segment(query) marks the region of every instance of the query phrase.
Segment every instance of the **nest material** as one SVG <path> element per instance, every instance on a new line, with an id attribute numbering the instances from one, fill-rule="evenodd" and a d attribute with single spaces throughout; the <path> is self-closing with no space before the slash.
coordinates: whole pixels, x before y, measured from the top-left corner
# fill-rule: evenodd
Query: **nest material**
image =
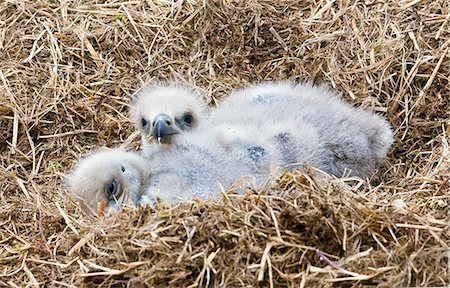
<path id="1" fill-rule="evenodd" d="M 356 287 L 377 285 L 382 287 L 449 286 L 449 132 L 450 104 L 449 1 L 268 1 L 7 1 L 0 2 L 0 162 L 0 286 L 20 287 L 24 286 L 203 287 Z M 395 130 L 395 143 L 384 168 L 378 173 L 376 181 L 333 179 L 321 184 L 308 172 L 284 173 L 273 186 L 283 197 L 267 193 L 263 187 L 240 196 L 227 193 L 221 203 L 200 201 L 156 208 L 125 208 L 122 213 L 107 219 L 98 219 L 83 214 L 62 188 L 63 177 L 81 154 L 101 145 L 136 148 L 139 144 L 128 119 L 128 105 L 132 92 L 151 78 L 176 78 L 198 86 L 204 93 L 206 102 L 213 106 L 232 89 L 256 81 L 276 79 L 304 80 L 327 84 L 340 91 L 346 100 L 386 115 Z"/>

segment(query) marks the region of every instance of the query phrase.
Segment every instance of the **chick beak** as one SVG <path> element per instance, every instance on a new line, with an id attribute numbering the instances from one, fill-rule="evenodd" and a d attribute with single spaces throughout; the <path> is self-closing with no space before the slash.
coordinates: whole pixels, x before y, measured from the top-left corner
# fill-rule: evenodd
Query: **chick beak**
<path id="1" fill-rule="evenodd" d="M 107 206 L 107 202 L 106 200 L 102 200 L 97 203 L 97 213 L 99 217 L 103 217 L 105 215 L 105 211 Z"/>
<path id="2" fill-rule="evenodd" d="M 158 143 L 160 144 L 164 142 L 169 142 L 171 136 L 172 136 L 179 133 L 177 129 L 173 128 L 173 122 L 169 115 L 163 114 L 159 114 L 159 115 L 155 117 L 154 124 L 152 131 L 152 136 L 157 139 Z"/>

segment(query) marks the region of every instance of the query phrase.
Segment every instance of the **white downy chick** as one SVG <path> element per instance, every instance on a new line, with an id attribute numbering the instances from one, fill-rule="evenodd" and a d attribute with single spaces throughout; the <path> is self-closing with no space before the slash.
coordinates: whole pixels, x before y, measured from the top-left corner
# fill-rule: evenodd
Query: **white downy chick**
<path id="1" fill-rule="evenodd" d="M 123 204 L 138 204 L 142 187 L 146 183 L 148 167 L 146 159 L 137 153 L 131 152 L 116 148 L 117 149 L 102 149 L 94 152 L 84 157 L 76 164 L 66 180 L 66 188 L 80 203 L 82 208 L 93 213 L 101 216 L 112 210 L 118 211 Z"/>

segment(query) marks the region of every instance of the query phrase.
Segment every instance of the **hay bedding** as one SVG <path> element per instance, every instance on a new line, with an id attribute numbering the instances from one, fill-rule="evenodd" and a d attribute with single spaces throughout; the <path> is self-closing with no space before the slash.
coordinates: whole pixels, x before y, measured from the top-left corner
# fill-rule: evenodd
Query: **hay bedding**
<path id="1" fill-rule="evenodd" d="M 449 286 L 449 131 L 449 4 L 445 1 L 220 1 L 7 1 L 0 2 L 0 123 L 1 127 L 0 212 L 0 286 L 20 287 L 24 286 L 179 287 L 213 286 L 330 287 L 380 286 L 384 287 Z M 273 185 L 286 196 L 276 197 L 255 189 L 243 196 L 227 195 L 222 204 L 199 201 L 155 209 L 126 209 L 116 217 L 97 219 L 84 214 L 66 196 L 60 185 L 64 175 L 81 154 L 103 145 L 136 148 L 139 144 L 127 117 L 127 105 L 133 92 L 146 80 L 160 77 L 174 77 L 200 86 L 212 107 L 231 89 L 252 82 L 267 79 L 311 80 L 331 85 L 340 91 L 347 100 L 385 114 L 394 127 L 396 141 L 385 166 L 372 182 L 347 179 L 330 179 L 327 185 L 319 184 L 310 173 L 286 173 Z"/>

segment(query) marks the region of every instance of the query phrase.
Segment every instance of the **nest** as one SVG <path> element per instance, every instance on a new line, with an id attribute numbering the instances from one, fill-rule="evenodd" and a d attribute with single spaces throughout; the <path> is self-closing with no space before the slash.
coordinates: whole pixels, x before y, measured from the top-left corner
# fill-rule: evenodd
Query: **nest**
<path id="1" fill-rule="evenodd" d="M 449 132 L 450 107 L 449 4 L 446 0 L 402 1 L 226 1 L 10 1 L 0 2 L 0 136 L 0 286 L 95 287 L 346 287 L 379 286 L 383 287 L 446 286 L 450 284 L 449 261 Z M 153 78 L 174 78 L 200 87 L 209 106 L 217 106 L 230 90 L 256 81 L 286 79 L 327 84 L 340 92 L 347 101 L 385 115 L 395 129 L 395 143 L 384 166 L 372 180 L 330 178 L 324 183 L 308 172 L 283 173 L 272 186 L 278 194 L 268 194 L 263 186 L 241 195 L 225 192 L 221 202 L 199 201 L 155 208 L 127 208 L 112 217 L 101 219 L 87 215 L 68 197 L 61 185 L 66 174 L 81 154 L 100 146 L 138 148 L 139 142 L 127 116 L 131 93 Z"/>

